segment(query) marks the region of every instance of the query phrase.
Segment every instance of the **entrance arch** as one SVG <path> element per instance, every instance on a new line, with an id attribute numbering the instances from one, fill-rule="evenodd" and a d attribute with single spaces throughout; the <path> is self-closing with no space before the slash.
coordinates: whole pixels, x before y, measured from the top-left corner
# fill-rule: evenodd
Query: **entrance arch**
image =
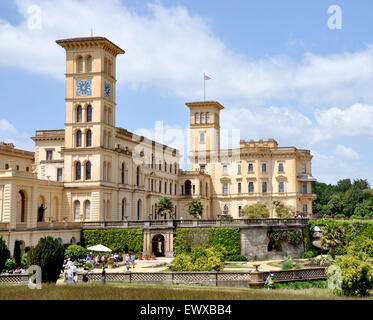
<path id="1" fill-rule="evenodd" d="M 22 190 L 20 190 L 19 193 L 18 211 L 18 216 L 17 221 L 22 223 L 25 222 L 26 222 L 26 193 Z"/>
<path id="2" fill-rule="evenodd" d="M 153 254 L 157 257 L 164 257 L 165 255 L 165 237 L 161 234 L 156 234 L 152 239 L 152 250 Z"/>

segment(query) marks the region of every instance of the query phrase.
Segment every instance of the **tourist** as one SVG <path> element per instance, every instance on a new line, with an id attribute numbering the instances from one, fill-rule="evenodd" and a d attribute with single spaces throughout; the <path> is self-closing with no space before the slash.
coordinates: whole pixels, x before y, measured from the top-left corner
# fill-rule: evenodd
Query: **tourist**
<path id="1" fill-rule="evenodd" d="M 116 263 L 117 262 L 118 262 L 119 257 L 118 253 L 115 253 L 113 256 L 113 257 Z"/>
<path id="2" fill-rule="evenodd" d="M 96 265 L 99 265 L 100 261 L 100 256 L 98 256 L 100 255 L 96 256 L 95 261 Z"/>
<path id="3" fill-rule="evenodd" d="M 90 252 L 90 258 L 92 262 L 94 260 L 94 256 L 92 252 Z"/>
<path id="4" fill-rule="evenodd" d="M 135 259 L 136 259 L 135 255 L 131 255 L 131 260 L 132 268 L 135 268 Z"/>
<path id="5" fill-rule="evenodd" d="M 72 265 L 72 262 L 70 258 L 69 257 L 66 265 L 69 267 Z"/>
<path id="6" fill-rule="evenodd" d="M 101 278 L 101 284 L 105 284 L 106 282 L 106 275 L 105 266 L 102 267 Z"/>
<path id="7" fill-rule="evenodd" d="M 128 253 L 125 255 L 125 263 L 128 271 L 130 268 L 130 263 L 131 259 Z"/>
<path id="8" fill-rule="evenodd" d="M 73 276 L 75 279 L 77 268 L 76 266 L 73 262 L 70 268 L 73 274 Z M 75 280 L 74 281 L 75 283 Z"/>
<path id="9" fill-rule="evenodd" d="M 90 255 L 88 254 L 87 253 L 86 261 L 87 263 L 91 261 Z"/>
<path id="10" fill-rule="evenodd" d="M 274 280 L 274 275 L 275 274 L 271 273 L 270 274 L 267 278 L 264 284 L 265 285 L 267 285 L 267 290 L 273 289 L 274 288 L 275 278 Z"/>
<path id="11" fill-rule="evenodd" d="M 181 225 L 183 222 L 183 217 L 181 215 L 180 220 Z"/>
<path id="12" fill-rule="evenodd" d="M 71 268 L 72 267 L 68 267 L 67 272 L 67 283 L 69 284 L 73 284 L 75 282 L 74 279 L 73 272 Z"/>

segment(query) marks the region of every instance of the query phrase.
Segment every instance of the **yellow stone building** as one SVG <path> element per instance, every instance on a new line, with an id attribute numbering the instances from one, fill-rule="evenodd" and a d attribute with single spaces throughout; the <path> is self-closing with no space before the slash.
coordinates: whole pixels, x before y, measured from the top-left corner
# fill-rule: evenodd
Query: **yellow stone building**
<path id="1" fill-rule="evenodd" d="M 186 103 L 190 110 L 190 154 L 191 166 L 190 171 L 179 170 L 179 161 L 181 156 L 177 150 L 135 134 L 116 126 L 116 57 L 125 52 L 103 36 L 59 40 L 55 42 L 66 50 L 66 71 L 65 128 L 60 130 L 38 130 L 33 138 L 35 145 L 35 153 L 16 149 L 12 144 L 0 143 L 0 233 L 12 251 L 15 240 L 22 241 L 23 246 L 35 245 L 41 236 L 51 235 L 66 243 L 79 241 L 81 222 L 151 220 L 162 218 L 156 215 L 157 201 L 163 197 L 171 198 L 175 206 L 174 219 L 188 219 L 187 206 L 191 199 L 200 199 L 204 206 L 203 219 L 215 219 L 221 215 L 230 215 L 234 218 L 240 218 L 240 210 L 244 205 L 259 202 L 265 204 L 274 218 L 273 200 L 278 200 L 307 215 L 312 214 L 312 201 L 316 198 L 312 192 L 311 155 L 309 150 L 300 150 L 294 147 L 278 147 L 276 140 L 240 142 L 240 148 L 231 150 L 220 150 L 220 110 L 224 109 L 220 103 L 211 101 Z"/>

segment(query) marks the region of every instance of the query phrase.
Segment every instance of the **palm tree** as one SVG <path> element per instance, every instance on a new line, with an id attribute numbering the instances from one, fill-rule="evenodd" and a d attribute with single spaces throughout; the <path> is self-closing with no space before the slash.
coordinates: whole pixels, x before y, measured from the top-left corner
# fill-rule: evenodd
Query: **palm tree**
<path id="1" fill-rule="evenodd" d="M 174 206 L 172 201 L 170 198 L 164 197 L 159 200 L 157 204 L 157 213 L 161 215 L 167 216 L 168 213 L 171 217 L 171 215 L 174 211 Z"/>
<path id="2" fill-rule="evenodd" d="M 321 247 L 326 250 L 331 249 L 333 260 L 335 257 L 335 248 L 338 247 L 342 247 L 345 243 L 345 239 L 346 231 L 344 227 L 335 223 L 331 224 L 326 224 L 323 228 L 322 226 L 321 243 Z"/>
<path id="3" fill-rule="evenodd" d="M 188 210 L 189 214 L 197 218 L 201 218 L 201 216 L 203 212 L 203 207 L 202 203 L 198 200 L 194 200 L 190 202 L 189 202 L 188 206 Z"/>

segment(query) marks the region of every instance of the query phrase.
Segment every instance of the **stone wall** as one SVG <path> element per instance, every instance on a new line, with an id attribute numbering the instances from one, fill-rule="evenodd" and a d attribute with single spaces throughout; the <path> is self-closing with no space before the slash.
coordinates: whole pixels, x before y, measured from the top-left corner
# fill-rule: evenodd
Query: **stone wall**
<path id="1" fill-rule="evenodd" d="M 296 246 L 293 246 L 285 242 L 281 242 L 281 252 L 274 249 L 270 251 L 268 249 L 269 239 L 268 232 L 271 228 L 262 227 L 258 227 L 254 228 L 252 227 L 250 228 L 240 228 L 241 242 L 241 254 L 248 256 L 249 259 L 258 260 L 283 259 L 284 255 L 289 255 L 293 257 L 298 258 L 304 251 L 304 247 L 303 242 Z M 301 230 L 300 228 L 297 229 Z"/>

